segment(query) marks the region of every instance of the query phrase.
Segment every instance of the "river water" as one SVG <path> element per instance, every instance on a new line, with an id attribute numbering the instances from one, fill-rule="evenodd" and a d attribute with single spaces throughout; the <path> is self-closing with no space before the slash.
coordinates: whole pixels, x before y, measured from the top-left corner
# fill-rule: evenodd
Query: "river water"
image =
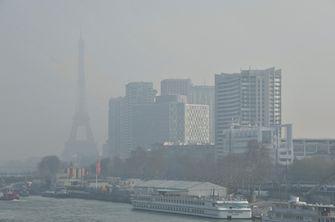
<path id="1" fill-rule="evenodd" d="M 23 222 L 27 221 L 32 222 L 94 222 L 189 222 L 193 221 L 200 222 L 207 222 L 226 221 L 224 220 L 219 220 L 179 215 L 132 210 L 131 204 L 124 204 L 89 200 L 71 199 L 57 199 L 33 196 L 31 197 L 22 198 L 17 201 L 0 201 L 0 222 Z M 234 220 L 234 222 L 245 222 L 248 220 Z"/>

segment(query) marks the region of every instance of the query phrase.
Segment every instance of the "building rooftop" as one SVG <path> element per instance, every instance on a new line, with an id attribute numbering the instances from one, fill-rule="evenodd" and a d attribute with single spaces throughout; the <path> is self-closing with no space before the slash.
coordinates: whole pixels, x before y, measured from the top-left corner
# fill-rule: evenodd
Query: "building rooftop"
<path id="1" fill-rule="evenodd" d="M 148 180 L 150 181 L 146 181 L 137 184 L 137 187 L 148 187 L 152 188 L 169 189 L 182 189 L 186 190 L 200 185 L 205 185 L 209 187 L 216 188 L 224 188 L 222 187 L 212 183 L 207 182 L 191 181 L 187 181 L 167 180 Z"/>

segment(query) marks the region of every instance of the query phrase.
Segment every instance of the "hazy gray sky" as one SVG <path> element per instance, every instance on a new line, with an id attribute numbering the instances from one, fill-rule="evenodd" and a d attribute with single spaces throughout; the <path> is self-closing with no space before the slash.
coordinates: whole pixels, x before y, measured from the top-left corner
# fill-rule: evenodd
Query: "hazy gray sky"
<path id="1" fill-rule="evenodd" d="M 250 66 L 265 67 L 275 66 L 283 69 L 283 120 L 294 125 L 295 137 L 335 137 L 334 100 L 335 28 L 335 0 L 309 0 L 279 0 L 275 1 L 263 0 L 146 0 L 120 1 L 39 0 L 0 0 L 0 160 L 17 159 L 32 156 L 39 156 L 51 153 L 60 154 L 68 137 L 74 110 L 77 70 L 77 43 L 81 26 L 86 44 L 86 70 L 88 82 L 89 105 L 92 127 L 99 146 L 105 141 L 107 125 L 107 105 L 109 97 L 123 94 L 125 82 L 138 80 L 153 81 L 157 87 L 161 79 L 170 77 L 191 78 L 194 83 L 213 83 L 214 73 L 227 72 L 237 72 L 241 68 Z"/>

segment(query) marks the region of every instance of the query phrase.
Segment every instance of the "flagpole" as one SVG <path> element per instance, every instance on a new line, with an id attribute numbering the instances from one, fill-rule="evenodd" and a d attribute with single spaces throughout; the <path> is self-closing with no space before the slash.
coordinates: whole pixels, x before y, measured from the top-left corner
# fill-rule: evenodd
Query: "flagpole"
<path id="1" fill-rule="evenodd" d="M 96 171 L 96 191 L 98 187 L 98 183 L 97 185 L 98 181 L 98 176 Z"/>
<path id="2" fill-rule="evenodd" d="M 99 158 L 98 156 L 96 163 L 96 171 L 95 169 L 96 175 L 96 179 L 95 183 L 96 182 L 95 186 L 96 188 L 96 192 L 98 188 L 98 183 L 97 185 L 98 181 L 98 169 L 99 165 L 98 167 L 99 162 Z"/>
<path id="3" fill-rule="evenodd" d="M 98 154 L 96 165 L 96 191 L 98 188 L 98 174 L 99 176 L 101 172 L 101 168 L 100 157 L 102 155 Z"/>

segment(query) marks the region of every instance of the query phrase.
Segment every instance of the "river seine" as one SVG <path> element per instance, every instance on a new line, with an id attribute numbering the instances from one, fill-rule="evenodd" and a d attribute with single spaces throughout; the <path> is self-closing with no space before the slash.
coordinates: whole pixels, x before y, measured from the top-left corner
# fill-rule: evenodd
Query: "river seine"
<path id="1" fill-rule="evenodd" d="M 169 214 L 132 210 L 131 205 L 117 203 L 75 199 L 57 199 L 33 196 L 16 201 L 0 201 L 0 222 L 23 222 L 27 221 L 32 222 L 92 222 L 98 222 L 189 222 L 193 221 L 200 222 L 205 222 L 224 221 L 226 220 L 219 220 Z M 234 222 L 245 222 L 248 220 L 234 220 Z"/>

